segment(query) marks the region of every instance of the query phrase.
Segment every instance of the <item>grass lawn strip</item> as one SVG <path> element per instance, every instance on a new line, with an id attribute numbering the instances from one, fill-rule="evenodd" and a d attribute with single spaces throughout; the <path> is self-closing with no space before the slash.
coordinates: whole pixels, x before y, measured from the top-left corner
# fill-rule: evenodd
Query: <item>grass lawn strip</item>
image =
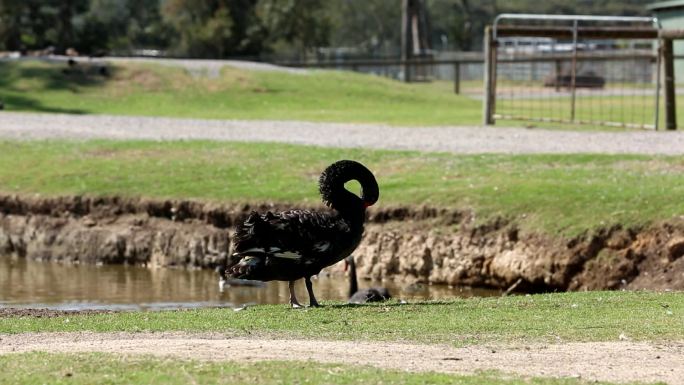
<path id="1" fill-rule="evenodd" d="M 309 70 L 304 74 L 248 70 L 227 66 L 221 69 L 218 77 L 203 76 L 180 67 L 147 63 L 118 62 L 112 65 L 109 78 L 95 75 L 85 67 L 64 75 L 65 64 L 34 61 L 0 62 L 0 98 L 10 111 L 56 112 L 79 114 L 103 114 L 222 119 L 296 120 L 355 123 L 383 123 L 391 125 L 418 125 L 422 126 L 455 125 L 481 125 L 482 81 L 467 81 L 462 84 L 463 95 L 454 94 L 452 81 L 438 81 L 408 84 L 378 76 L 344 71 Z M 654 99 L 651 95 L 628 100 L 608 93 L 600 96 L 582 96 L 577 105 L 577 119 L 652 124 Z M 497 110 L 505 114 L 529 115 L 530 109 L 537 111 L 535 116 L 568 119 L 569 97 L 525 98 L 521 96 L 514 100 L 502 98 L 498 102 Z M 592 130 L 625 130 L 618 127 L 590 125 L 563 125 L 540 122 L 531 126 L 553 129 Z M 499 125 L 530 126 L 530 122 L 498 121 Z M 554 92 L 541 88 L 542 93 Z"/>
<path id="2" fill-rule="evenodd" d="M 497 342 L 559 342 L 615 341 L 625 338 L 635 341 L 655 341 L 684 340 L 684 292 L 661 293 L 639 292 L 579 292 L 507 297 L 477 298 L 400 304 L 395 302 L 390 304 L 356 307 L 330 302 L 323 308 L 294 311 L 285 305 L 266 305 L 250 307 L 238 312 L 227 309 L 202 309 L 185 311 L 129 312 L 48 318 L 26 317 L 12 317 L 0 319 L 0 333 L 51 332 L 162 332 L 171 331 L 228 333 L 234 336 L 266 335 L 275 338 L 290 338 L 348 340 L 406 341 L 449 344 L 460 346 Z"/>
<path id="3" fill-rule="evenodd" d="M 578 385 L 588 383 L 579 379 L 524 378 L 492 372 L 469 375 L 458 375 L 429 372 L 417 373 L 360 366 L 306 362 L 265 361 L 255 362 L 213 362 L 156 358 L 147 356 L 125 356 L 99 353 L 85 354 L 65 354 L 27 353 L 0 356 L 0 367 L 5 368 L 0 375 L 0 383 L 20 384 L 48 383 L 53 384 L 90 384 L 95 383 L 122 384 L 138 383 L 153 384 L 181 384 L 196 383 L 229 384 L 329 384 L 408 384 L 507 385 Z M 591 382 L 599 384 L 608 385 L 608 382 Z"/>
<path id="4" fill-rule="evenodd" d="M 461 155 L 357 149 L 337 149 L 281 144 L 196 141 L 152 142 L 148 141 L 28 142 L 3 141 L 0 146 L 0 192 L 54 195 L 76 194 L 136 196 L 202 200 L 241 203 L 254 202 L 285 202 L 312 205 L 318 203 L 317 178 L 326 166 L 339 159 L 355 159 L 367 165 L 377 176 L 381 191 L 379 205 L 426 205 L 437 207 L 472 208 L 481 222 L 498 217 L 514 219 L 526 230 L 573 235 L 600 227 L 618 224 L 627 227 L 676 218 L 684 214 L 684 157 L 672 157 L 624 155 Z M 359 189 L 352 182 L 348 188 Z"/>
<path id="5" fill-rule="evenodd" d="M 109 78 L 78 73 L 66 75 L 61 72 L 67 66 L 29 61 L 18 63 L 0 62 L 0 100 L 4 101 L 7 110 L 20 111 L 183 117 L 218 119 L 250 119 L 297 120 L 339 122 L 369 122 L 405 125 L 479 124 L 481 120 L 481 102 L 463 95 L 455 95 L 452 90 L 439 84 L 407 84 L 380 77 L 347 72 L 329 71 L 311 71 L 304 75 L 279 72 L 251 71 L 228 67 L 223 68 L 218 78 L 195 76 L 183 68 L 149 64 L 118 64 L 113 67 Z"/>

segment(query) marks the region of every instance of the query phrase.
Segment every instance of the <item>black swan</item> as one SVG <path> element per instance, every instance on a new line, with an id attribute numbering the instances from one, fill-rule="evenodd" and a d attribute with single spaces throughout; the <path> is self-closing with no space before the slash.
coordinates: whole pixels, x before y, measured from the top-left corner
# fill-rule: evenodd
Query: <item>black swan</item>
<path id="1" fill-rule="evenodd" d="M 379 189 L 375 177 L 366 167 L 356 161 L 344 160 L 334 163 L 325 169 L 319 178 L 319 189 L 323 202 L 335 211 L 329 212 L 320 212 L 301 210 L 293 210 L 276 213 L 269 212 L 262 214 L 253 211 L 245 221 L 237 226 L 234 238 L 235 253 L 231 257 L 227 272 L 228 277 L 264 281 L 278 280 L 289 282 L 290 302 L 291 307 L 301 307 L 295 295 L 294 284 L 296 280 L 304 277 L 311 307 L 319 306 L 312 289 L 311 277 L 319 273 L 321 269 L 338 262 L 352 253 L 361 241 L 366 212 L 366 208 L 376 203 L 379 197 Z M 361 187 L 361 198 L 345 189 L 345 183 L 353 180 L 359 181 Z"/>
<path id="2" fill-rule="evenodd" d="M 219 281 L 218 285 L 219 287 L 219 291 L 222 293 L 228 288 L 237 286 L 242 287 L 264 287 L 264 283 L 256 281 L 229 278 L 226 274 L 226 268 L 220 266 L 215 269 L 219 277 Z"/>
<path id="3" fill-rule="evenodd" d="M 361 304 L 369 302 L 379 302 L 391 299 L 391 296 L 388 289 L 384 287 L 374 287 L 362 290 L 358 290 L 358 286 L 356 272 L 356 268 L 353 256 L 345 257 L 345 271 L 348 271 L 349 277 L 349 298 L 348 302 L 352 304 Z"/>

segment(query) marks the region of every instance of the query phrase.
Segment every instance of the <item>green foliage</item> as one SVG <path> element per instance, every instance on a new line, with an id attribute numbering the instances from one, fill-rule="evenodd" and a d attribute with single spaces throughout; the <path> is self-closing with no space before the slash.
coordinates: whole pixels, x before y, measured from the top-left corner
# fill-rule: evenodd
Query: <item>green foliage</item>
<path id="1" fill-rule="evenodd" d="M 221 58 L 230 55 L 256 55 L 284 44 L 295 49 L 303 54 L 310 48 L 328 44 L 329 24 L 325 13 L 321 13 L 325 2 L 318 0 L 256 0 L 236 1 L 224 0 L 218 1 L 170 0 L 164 4 L 163 11 L 164 20 L 170 23 L 180 36 L 179 44 L 172 53 L 197 57 L 210 57 Z"/>
<path id="2" fill-rule="evenodd" d="M 58 50 L 62 50 L 74 43 L 76 38 L 73 27 L 72 18 L 77 14 L 84 12 L 87 8 L 87 0 L 0 0 L 0 50 L 18 50 L 38 48 L 42 49 L 50 45 L 56 46 Z"/>
<path id="3" fill-rule="evenodd" d="M 301 55 L 315 47 L 343 47 L 364 55 L 397 55 L 400 42 L 401 2 L 385 0 L 162 0 L 0 0 L 0 50 L 41 49 L 53 44 L 60 53 L 69 47 L 75 47 L 83 53 L 92 53 L 101 49 L 125 52 L 138 48 L 157 48 L 176 55 L 200 57 L 258 56 L 264 53 L 294 51 Z M 551 0 L 540 2 L 533 0 L 425 0 L 433 47 L 469 50 L 480 47 L 483 27 L 492 21 L 496 14 L 504 12 L 633 15 L 646 13 L 643 0 L 601 1 L 577 0 L 573 1 Z"/>
<path id="4" fill-rule="evenodd" d="M 179 33 L 180 37 L 178 51 L 194 57 L 207 57 L 222 58 L 231 41 L 233 20 L 228 7 L 228 1 L 204 2 L 192 0 L 169 0 L 164 4 L 163 13 L 165 20 L 171 23 Z"/>
<path id="5" fill-rule="evenodd" d="M 406 304 L 392 302 L 384 304 L 355 306 L 325 301 L 322 308 L 291 309 L 286 305 L 259 305 L 236 312 L 231 309 L 203 309 L 184 311 L 136 312 L 45 318 L 28 317 L 4 318 L 0 324 L 0 333 L 80 331 L 107 332 L 122 331 L 129 332 L 160 331 L 223 332 L 238 335 L 263 335 L 288 338 L 306 338 L 348 340 L 412 341 L 427 343 L 442 343 L 459 345 L 516 342 L 618 341 L 621 334 L 633 340 L 665 341 L 684 339 L 684 293 L 624 292 L 595 292 L 558 293 L 527 296 L 475 298 L 444 301 L 413 302 Z"/>
<path id="6" fill-rule="evenodd" d="M 258 7 L 258 18 L 267 31 L 269 46 L 273 47 L 282 42 L 286 42 L 292 45 L 299 52 L 302 59 L 309 48 L 326 45 L 329 41 L 330 27 L 330 22 L 327 14 L 322 11 L 326 2 L 321 0 L 260 0 Z"/>
<path id="7" fill-rule="evenodd" d="M 394 1 L 372 0 L 363 1 L 329 0 L 329 17 L 332 24 L 330 42 L 332 47 L 356 47 L 361 53 L 381 56 L 398 56 L 401 37 L 401 8 L 399 2 Z"/>

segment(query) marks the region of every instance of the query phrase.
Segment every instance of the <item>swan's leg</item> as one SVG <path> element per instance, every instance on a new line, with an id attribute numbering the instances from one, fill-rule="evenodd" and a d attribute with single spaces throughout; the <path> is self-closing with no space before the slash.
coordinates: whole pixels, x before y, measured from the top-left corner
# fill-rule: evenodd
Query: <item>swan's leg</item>
<path id="1" fill-rule="evenodd" d="M 294 288 L 295 284 L 295 281 L 289 281 L 289 287 L 290 297 L 289 301 L 292 308 L 301 308 L 302 306 L 298 301 L 296 297 Z"/>
<path id="2" fill-rule="evenodd" d="M 315 297 L 315 296 L 313 292 L 312 283 L 310 279 L 310 277 L 305 277 L 305 282 L 309 297 L 310 301 L 310 307 L 318 307 L 320 306 Z"/>

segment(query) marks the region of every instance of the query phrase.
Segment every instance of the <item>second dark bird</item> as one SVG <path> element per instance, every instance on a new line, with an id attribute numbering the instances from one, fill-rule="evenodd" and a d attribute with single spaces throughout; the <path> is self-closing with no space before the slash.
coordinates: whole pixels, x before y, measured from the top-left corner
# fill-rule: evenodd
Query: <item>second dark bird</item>
<path id="1" fill-rule="evenodd" d="M 356 272 L 356 268 L 353 256 L 345 257 L 345 269 L 349 276 L 349 292 L 348 294 L 349 298 L 348 302 L 352 304 L 361 304 L 369 302 L 379 302 L 391 299 L 391 296 L 388 289 L 384 287 L 375 287 L 359 290 Z"/>

